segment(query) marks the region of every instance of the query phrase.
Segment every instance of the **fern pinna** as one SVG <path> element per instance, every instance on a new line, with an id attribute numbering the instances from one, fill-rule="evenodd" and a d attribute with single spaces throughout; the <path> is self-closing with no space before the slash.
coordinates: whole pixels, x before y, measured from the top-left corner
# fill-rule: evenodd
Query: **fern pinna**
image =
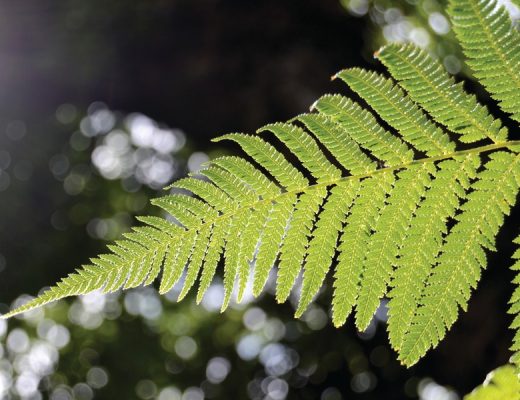
<path id="1" fill-rule="evenodd" d="M 303 274 L 296 316 L 300 316 L 314 299 L 330 270 L 333 277 L 332 321 L 340 327 L 354 310 L 356 326 L 361 330 L 366 329 L 383 296 L 388 298 L 388 329 L 390 341 L 404 365 L 414 365 L 430 348 L 435 347 L 455 321 L 460 307 L 464 310 L 486 264 L 486 250 L 493 250 L 495 237 L 517 197 L 520 183 L 520 142 L 508 140 L 508 129 L 446 72 L 440 63 L 413 45 L 390 44 L 375 54 L 394 79 L 353 67 L 337 74 L 366 104 L 367 108 L 342 95 L 325 95 L 315 102 L 310 112 L 285 123 L 270 124 L 260 129 L 257 135 L 229 134 L 216 139 L 236 142 L 249 157 L 220 157 L 196 174 L 172 184 L 172 193 L 152 202 L 172 217 L 140 217 L 142 224 L 110 247 L 111 253 L 100 255 L 34 300 L 3 316 L 8 317 L 67 296 L 98 290 L 109 292 L 151 283 L 160 275 L 160 293 L 167 292 L 182 278 L 181 300 L 198 281 L 197 301 L 200 301 L 222 262 L 225 291 L 222 309 L 226 309 L 234 292 L 240 301 L 253 268 L 253 291 L 256 296 L 263 290 L 272 267 L 277 266 L 276 298 L 280 302 L 287 300 L 299 275 Z M 520 122 L 520 34 L 512 24 L 504 8 L 492 0 L 453 0 L 449 10 L 456 32 L 475 74 L 504 112 Z M 515 295 L 512 311 L 518 313 L 518 295 Z"/>

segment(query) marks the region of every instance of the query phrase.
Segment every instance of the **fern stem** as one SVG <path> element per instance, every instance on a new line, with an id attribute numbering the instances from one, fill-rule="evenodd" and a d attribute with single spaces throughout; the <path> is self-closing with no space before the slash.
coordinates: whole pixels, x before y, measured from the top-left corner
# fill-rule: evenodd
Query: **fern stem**
<path id="1" fill-rule="evenodd" d="M 260 204 L 275 201 L 280 198 L 294 194 L 300 194 L 312 188 L 333 186 L 351 179 L 359 180 L 371 177 L 380 174 L 393 172 L 402 169 L 408 168 L 415 165 L 421 165 L 426 163 L 430 163 L 463 156 L 470 154 L 479 154 L 504 148 L 508 148 L 515 152 L 520 152 L 520 140 L 497 143 L 495 143 L 466 150 L 457 151 L 452 153 L 418 159 L 414 160 L 410 162 L 383 168 L 374 171 L 356 175 L 344 176 L 337 178 L 302 187 L 281 193 L 271 198 L 265 198 L 242 206 L 229 212 L 212 219 L 205 220 L 201 225 L 212 223 L 218 219 L 224 219 L 242 211 L 244 208 L 255 207 Z M 518 147 L 514 150 L 510 148 Z"/>

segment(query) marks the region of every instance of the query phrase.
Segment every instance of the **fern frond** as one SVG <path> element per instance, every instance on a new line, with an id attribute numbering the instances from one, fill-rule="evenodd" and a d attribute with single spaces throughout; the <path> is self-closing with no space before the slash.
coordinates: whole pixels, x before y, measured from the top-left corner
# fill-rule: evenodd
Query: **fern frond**
<path id="1" fill-rule="evenodd" d="M 212 164 L 220 167 L 235 175 L 237 178 L 241 179 L 257 193 L 264 197 L 271 197 L 280 194 L 280 189 L 264 175 L 260 172 L 250 163 L 242 158 L 234 156 L 225 156 L 212 160 Z"/>
<path id="2" fill-rule="evenodd" d="M 330 119 L 320 114 L 305 114 L 297 117 L 297 120 L 301 121 L 319 140 L 335 158 L 341 165 L 344 168 L 353 175 L 362 174 L 376 170 L 377 166 L 360 148 L 356 142 L 350 138 L 351 137 Z"/>
<path id="3" fill-rule="evenodd" d="M 505 142 L 507 138 L 507 129 L 497 120 L 490 115 L 485 107 L 477 103 L 475 96 L 467 94 L 464 90 L 461 83 L 455 83 L 454 79 L 448 75 L 439 62 L 431 57 L 423 50 L 415 46 L 390 44 L 382 48 L 376 55 L 388 69 L 392 75 L 407 92 L 414 101 L 419 104 L 438 122 L 444 125 L 453 132 L 459 134 L 461 142 L 472 143 L 487 137 L 496 143 Z"/>
<path id="4" fill-rule="evenodd" d="M 210 167 L 199 171 L 200 174 L 210 179 L 216 186 L 220 188 L 239 204 L 253 202 L 258 199 L 258 196 L 252 188 L 239 178 L 223 169 L 219 168 Z"/>
<path id="5" fill-rule="evenodd" d="M 462 212 L 457 218 L 457 223 L 447 237 L 438 262 L 428 279 L 419 307 L 412 321 L 410 329 L 403 342 L 400 358 L 406 365 L 413 365 L 430 348 L 437 345 L 457 318 L 459 305 L 465 311 L 471 290 L 480 279 L 480 270 L 486 266 L 486 256 L 483 248 L 494 250 L 494 239 L 504 219 L 504 215 L 508 215 L 511 206 L 515 203 L 520 183 L 520 155 L 503 152 L 495 152 L 490 155 L 491 159 L 485 166 L 484 170 L 477 175 L 477 180 L 471 187 L 472 191 L 468 196 L 468 200 L 462 207 Z"/>
<path id="6" fill-rule="evenodd" d="M 488 374 L 483 384 L 474 389 L 473 391 L 464 397 L 464 400 L 492 400 L 501 399 L 516 400 L 520 399 L 520 382 L 513 366 L 509 365 L 505 365 L 498 368 Z"/>
<path id="7" fill-rule="evenodd" d="M 339 72 L 336 76 L 342 79 L 374 109 L 378 115 L 401 134 L 404 140 L 429 156 L 452 153 L 455 149 L 455 145 L 446 133 L 432 123 L 413 101 L 397 86 L 389 79 L 374 72 L 365 71 L 359 68 L 353 68 Z"/>
<path id="8" fill-rule="evenodd" d="M 347 181 L 339 184 L 332 189 L 320 214 L 314 231 L 312 239 L 309 244 L 304 266 L 303 283 L 298 307 L 296 311 L 296 316 L 300 316 L 305 310 L 311 302 L 313 298 L 320 288 L 325 277 L 330 267 L 336 248 L 337 240 L 348 211 L 351 205 L 352 200 L 356 194 L 358 182 L 354 182 Z"/>
<path id="9" fill-rule="evenodd" d="M 296 194 L 289 194 L 284 197 L 274 204 L 269 215 L 269 218 L 262 233 L 261 240 L 255 262 L 254 278 L 253 283 L 253 292 L 256 296 L 261 292 L 267 280 L 270 271 L 278 255 L 280 246 L 286 233 L 286 229 L 292 215 L 297 198 Z"/>
<path id="10" fill-rule="evenodd" d="M 217 266 L 223 252 L 225 244 L 225 240 L 230 231 L 232 219 L 228 219 L 220 224 L 215 225 L 208 246 L 207 254 L 205 258 L 200 279 L 200 282 L 197 294 L 197 303 L 201 302 L 205 293 L 213 280 Z"/>
<path id="11" fill-rule="evenodd" d="M 464 309 L 486 263 L 486 250 L 493 250 L 495 237 L 516 199 L 520 184 L 520 142 L 507 140 L 507 130 L 433 59 L 415 46 L 393 44 L 377 53 L 398 84 L 385 76 L 351 68 L 337 74 L 371 107 L 371 111 L 341 95 L 324 95 L 312 106 L 313 111 L 287 122 L 266 125 L 257 135 L 231 134 L 215 139 L 235 141 L 249 157 L 222 157 L 210 162 L 200 171 L 171 185 L 172 193 L 151 202 L 162 209 L 166 217 L 139 217 L 142 224 L 109 247 L 110 253 L 98 256 L 37 298 L 4 315 L 3 319 L 64 297 L 96 291 L 111 292 L 154 282 L 159 277 L 159 292 L 164 293 L 182 282 L 179 300 L 185 297 L 193 286 L 198 286 L 196 300 L 200 303 L 221 264 L 224 286 L 223 311 L 229 304 L 234 293 L 240 302 L 251 279 L 253 295 L 262 293 L 272 269 L 278 264 L 275 295 L 279 302 L 287 300 L 300 273 L 302 284 L 296 316 L 302 315 L 322 286 L 329 270 L 334 269 L 332 297 L 332 322 L 339 327 L 354 310 L 357 329 L 366 329 L 384 296 L 388 296 L 390 342 L 404 364 L 411 365 L 440 341 L 456 319 L 460 308 Z M 515 84 L 511 76 L 518 61 L 516 38 L 509 44 L 497 39 L 496 46 L 479 56 L 472 51 L 477 43 L 512 34 L 501 7 L 483 16 L 493 3 L 489 0 L 453 0 L 460 37 L 473 60 L 474 69 L 504 109 L 516 116 L 518 103 L 512 96 L 513 90 L 502 83 L 502 76 Z M 520 291 L 513 293 L 511 312 L 517 314 L 512 328 L 520 327 Z M 492 71 L 490 62 L 492 54 L 512 57 Z M 469 28 L 479 25 L 489 30 L 469 38 Z M 457 7 L 472 7 L 472 14 L 464 21 Z M 519 363 L 520 339 L 516 334 L 514 362 Z M 472 144 L 486 138 L 494 143 Z"/>
<path id="12" fill-rule="evenodd" d="M 494 0 L 451 0 L 449 11 L 452 17 L 454 30 L 462 46 L 464 53 L 468 58 L 467 62 L 474 72 L 477 78 L 498 102 L 499 106 L 514 119 L 520 122 L 520 52 L 520 33 L 512 23 L 505 7 Z"/>
<path id="13" fill-rule="evenodd" d="M 168 188 L 175 189 L 181 189 L 189 191 L 203 200 L 217 210 L 223 212 L 229 211 L 237 208 L 240 205 L 235 201 L 225 192 L 212 183 L 193 178 L 185 178 L 176 182 Z"/>
<path id="14" fill-rule="evenodd" d="M 278 302 L 284 302 L 288 298 L 303 264 L 315 218 L 319 211 L 324 199 L 327 195 L 327 189 L 321 185 L 311 188 L 300 196 L 294 212 L 284 241 L 281 246 L 276 289 L 276 297 Z"/>
<path id="15" fill-rule="evenodd" d="M 388 323 L 389 338 L 392 346 L 397 351 L 401 350 L 403 338 L 409 329 L 425 284 L 443 244 L 443 238 L 447 231 L 447 223 L 449 218 L 453 218 L 461 203 L 466 197 L 470 179 L 474 178 L 480 161 L 478 156 L 471 154 L 462 159 L 441 161 L 438 166 L 439 171 L 435 173 L 436 177 L 425 194 L 425 197 L 413 218 L 401 246 L 398 265 L 392 276 L 392 289 L 389 293 L 388 312 L 389 316 Z"/>
<path id="16" fill-rule="evenodd" d="M 510 362 L 516 366 L 516 372 L 520 377 L 520 271 L 520 248 L 517 248 L 513 256 L 515 263 L 510 268 L 517 273 L 512 283 L 516 286 L 509 302 L 510 306 L 508 312 L 514 315 L 514 319 L 510 326 L 510 328 L 515 330 L 515 334 L 512 345 L 509 349 L 514 352 Z M 520 235 L 514 241 L 515 244 L 520 245 Z"/>
<path id="17" fill-rule="evenodd" d="M 432 164 L 423 164 L 402 171 L 398 174 L 398 178 L 387 200 L 387 206 L 382 209 L 373 230 L 376 231 L 372 235 L 365 251 L 366 257 L 363 263 L 363 273 L 359 296 L 357 303 L 356 325 L 362 330 L 366 329 L 379 305 L 381 299 L 385 293 L 392 274 L 392 270 L 396 265 L 400 246 L 408 230 L 413 216 L 427 188 L 430 184 L 430 175 L 434 173 Z"/>
<path id="18" fill-rule="evenodd" d="M 291 151 L 317 180 L 318 182 L 334 180 L 341 176 L 341 171 L 328 161 L 319 148 L 315 140 L 307 133 L 302 129 L 290 124 L 284 124 L 278 123 L 265 126 L 257 131 L 260 132 L 267 130 L 273 132 Z"/>
<path id="19" fill-rule="evenodd" d="M 237 142 L 248 155 L 249 155 L 272 175 L 273 175 L 282 186 L 289 190 L 297 189 L 308 185 L 308 180 L 304 177 L 302 173 L 286 160 L 284 156 L 271 145 L 266 142 L 261 138 L 243 134 L 228 134 L 215 139 L 216 142 L 227 139 Z"/>
<path id="20" fill-rule="evenodd" d="M 313 107 L 333 120 L 356 142 L 363 148 L 369 151 L 377 158 L 386 162 L 388 166 L 403 164 L 410 162 L 413 158 L 413 153 L 401 139 L 384 130 L 377 122 L 371 113 L 349 99 L 339 95 L 325 95 L 316 102 Z"/>
<path id="21" fill-rule="evenodd" d="M 341 236 L 341 242 L 338 249 L 339 253 L 338 262 L 334 276 L 334 291 L 332 305 L 332 317 L 334 325 L 339 326 L 343 324 L 355 305 L 358 297 L 360 284 L 363 272 L 363 262 L 365 255 L 365 250 L 373 228 L 374 228 L 381 209 L 385 206 L 386 196 L 392 189 L 395 179 L 392 170 L 364 180 L 352 207 Z"/>
<path id="22" fill-rule="evenodd" d="M 213 226 L 211 225 L 206 225 L 201 228 L 199 235 L 197 235 L 193 253 L 189 262 L 183 286 L 178 298 L 178 302 L 186 296 L 193 285 L 195 283 L 202 265 L 206 256 L 209 246 L 209 241 Z"/>

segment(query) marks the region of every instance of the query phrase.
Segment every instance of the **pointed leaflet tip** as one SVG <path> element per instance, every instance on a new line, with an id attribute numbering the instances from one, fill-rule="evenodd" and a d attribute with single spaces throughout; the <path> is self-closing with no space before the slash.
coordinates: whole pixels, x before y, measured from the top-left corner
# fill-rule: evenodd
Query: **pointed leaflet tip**
<path id="1" fill-rule="evenodd" d="M 313 102 L 309 108 L 310 113 L 311 112 L 315 110 L 318 102 L 318 101 L 317 99 L 314 103 Z"/>

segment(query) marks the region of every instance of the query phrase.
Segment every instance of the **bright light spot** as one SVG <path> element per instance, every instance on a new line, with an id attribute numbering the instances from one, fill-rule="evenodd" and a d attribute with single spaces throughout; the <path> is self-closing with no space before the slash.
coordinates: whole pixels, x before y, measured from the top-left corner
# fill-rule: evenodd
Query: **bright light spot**
<path id="1" fill-rule="evenodd" d="M 18 394 L 22 397 L 29 397 L 33 395 L 37 392 L 39 381 L 39 377 L 30 372 L 24 372 L 17 377 L 15 384 L 15 388 Z"/>
<path id="2" fill-rule="evenodd" d="M 7 338 L 7 348 L 11 351 L 17 353 L 21 353 L 26 352 L 29 348 L 29 338 L 26 332 L 20 328 L 16 328 L 10 332 Z"/>
<path id="3" fill-rule="evenodd" d="M 427 31 L 423 28 L 418 27 L 412 29 L 409 36 L 410 36 L 411 43 L 412 42 L 418 46 L 424 48 L 428 46 L 430 42 L 430 37 Z"/>
<path id="4" fill-rule="evenodd" d="M 342 400 L 342 397 L 340 391 L 336 388 L 332 387 L 328 387 L 330 388 L 325 389 L 322 394 L 320 400 Z"/>
<path id="5" fill-rule="evenodd" d="M 72 395 L 69 388 L 65 386 L 60 386 L 54 390 L 50 398 L 52 400 L 72 400 Z"/>
<path id="6" fill-rule="evenodd" d="M 236 350 L 238 354 L 242 359 L 247 361 L 253 359 L 257 357 L 264 343 L 264 339 L 258 335 L 254 334 L 250 334 L 243 337 L 239 340 L 236 346 Z"/>
<path id="7" fill-rule="evenodd" d="M 124 131 L 118 130 L 113 130 L 105 137 L 104 141 L 107 146 L 112 149 L 115 153 L 120 154 L 126 153 L 130 148 L 130 142 L 128 136 Z"/>
<path id="8" fill-rule="evenodd" d="M 224 296 L 224 292 L 222 284 L 216 283 L 210 285 L 205 294 L 201 303 L 204 308 L 208 311 L 215 312 L 219 312 Z"/>
<path id="9" fill-rule="evenodd" d="M 65 326 L 61 325 L 53 325 L 49 330 L 46 335 L 46 339 L 53 345 L 57 348 L 60 349 L 64 347 L 68 344 L 70 339 L 70 335 L 69 331 Z"/>
<path id="10" fill-rule="evenodd" d="M 116 151 L 112 148 L 106 145 L 102 145 L 94 149 L 91 157 L 93 163 L 99 170 L 104 177 L 108 179 L 115 179 L 119 177 L 122 171 L 122 167 L 117 157 Z"/>
<path id="11" fill-rule="evenodd" d="M 361 16 L 365 15 L 368 11 L 369 5 L 367 0 L 350 0 L 347 4 L 347 8 L 350 13 L 356 16 Z M 342 0 L 343 4 L 344 3 L 348 0 Z"/>
<path id="12" fill-rule="evenodd" d="M 312 306 L 305 314 L 304 319 L 310 329 L 315 330 L 320 330 L 326 326 L 328 319 L 327 315 L 321 308 L 317 306 Z"/>
<path id="13" fill-rule="evenodd" d="M 109 131 L 114 127 L 116 120 L 114 114 L 109 110 L 105 108 L 100 108 L 92 113 L 90 116 L 90 120 L 91 126 L 96 133 L 97 134 L 101 133 L 105 133 Z"/>
<path id="14" fill-rule="evenodd" d="M 79 298 L 85 311 L 92 313 L 98 313 L 103 310 L 106 303 L 106 296 L 100 291 L 93 291 L 93 292 L 80 296 Z"/>
<path id="15" fill-rule="evenodd" d="M 418 388 L 417 388 L 420 400 L 458 400 L 459 398 L 457 394 L 453 391 L 445 387 L 438 384 L 430 379 L 424 379 L 419 382 Z"/>
<path id="16" fill-rule="evenodd" d="M 261 309 L 257 307 L 252 307 L 244 313 L 243 318 L 243 322 L 247 329 L 254 331 L 262 329 L 266 321 L 266 316 L 265 312 Z"/>
<path id="17" fill-rule="evenodd" d="M 177 139 L 175 135 L 169 130 L 161 129 L 157 129 L 154 131 L 154 135 L 152 139 L 152 146 L 157 152 L 164 153 L 170 153 L 177 149 Z"/>
<path id="18" fill-rule="evenodd" d="M 175 387 L 174 386 L 170 386 L 170 387 L 163 388 L 160 392 L 158 397 L 157 400 L 181 400 L 181 396 L 182 396 L 181 392 Z"/>
<path id="19" fill-rule="evenodd" d="M 132 141 L 136 146 L 141 147 L 152 147 L 153 143 L 154 130 L 156 126 L 153 120 L 142 114 L 132 114 L 127 117 L 126 121 L 126 125 L 131 135 Z"/>
<path id="20" fill-rule="evenodd" d="M 273 341 L 277 341 L 281 339 L 285 336 L 286 328 L 282 321 L 276 318 L 270 318 L 266 323 L 262 331 L 267 340 Z"/>
<path id="21" fill-rule="evenodd" d="M 204 395 L 203 391 L 199 388 L 193 387 L 189 387 L 191 388 L 186 389 L 182 396 L 181 400 L 204 400 Z"/>
<path id="22" fill-rule="evenodd" d="M 50 374 L 53 370 L 54 365 L 58 360 L 59 356 L 58 352 L 55 347 L 45 342 L 36 342 L 31 348 L 27 356 L 28 366 L 36 375 L 42 376 Z"/>
<path id="23" fill-rule="evenodd" d="M 103 369 L 99 367 L 92 367 L 87 373 L 87 381 L 88 385 L 95 389 L 99 389 L 105 386 L 108 382 L 108 376 L 104 369 Z"/>
<path id="24" fill-rule="evenodd" d="M 104 319 L 104 314 L 100 311 L 95 311 L 91 312 L 88 310 L 94 310 L 98 309 L 99 305 L 95 303 L 89 303 L 92 299 L 86 299 L 86 303 L 83 302 L 82 297 L 80 297 L 80 300 L 73 303 L 69 309 L 68 316 L 70 321 L 75 324 L 79 325 L 86 329 L 97 329 L 102 323 Z"/>
<path id="25" fill-rule="evenodd" d="M 202 164 L 208 161 L 209 160 L 209 156 L 205 153 L 201 152 L 195 152 L 190 155 L 190 156 L 188 160 L 188 168 L 190 172 L 194 172 L 200 170 Z"/>
<path id="26" fill-rule="evenodd" d="M 221 357 L 214 357 L 208 362 L 206 370 L 206 376 L 208 380 L 212 383 L 217 384 L 222 382 L 227 376 L 230 372 L 231 366 L 230 362 L 226 359 Z"/>
<path id="27" fill-rule="evenodd" d="M 176 340 L 174 348 L 176 353 L 180 358 L 187 360 L 193 358 L 197 351 L 197 345 L 195 341 L 191 337 L 187 336 L 183 336 Z"/>
<path id="28" fill-rule="evenodd" d="M 0 371 L 0 398 L 5 398 L 5 397 L 9 390 L 11 386 L 11 377 L 8 373 L 7 371 L 1 370 Z"/>
<path id="29" fill-rule="evenodd" d="M 90 386 L 84 383 L 79 383 L 73 386 L 73 392 L 75 396 L 74 398 L 80 400 L 92 400 L 94 397 L 94 393 Z"/>
<path id="30" fill-rule="evenodd" d="M 162 314 L 162 305 L 156 291 L 146 287 L 145 289 L 128 292 L 125 296 L 124 305 L 127 312 L 132 315 L 139 315 L 151 320 L 157 319 Z"/>
<path id="31" fill-rule="evenodd" d="M 267 393 L 270 398 L 274 400 L 284 400 L 288 393 L 288 386 L 287 382 L 281 379 L 273 379 L 267 386 Z"/>
<path id="32" fill-rule="evenodd" d="M 429 15 L 428 20 L 429 23 L 433 31 L 440 35 L 444 35 L 448 33 L 450 30 L 450 26 L 448 21 L 446 17 L 442 14 L 438 12 L 434 12 Z"/>

